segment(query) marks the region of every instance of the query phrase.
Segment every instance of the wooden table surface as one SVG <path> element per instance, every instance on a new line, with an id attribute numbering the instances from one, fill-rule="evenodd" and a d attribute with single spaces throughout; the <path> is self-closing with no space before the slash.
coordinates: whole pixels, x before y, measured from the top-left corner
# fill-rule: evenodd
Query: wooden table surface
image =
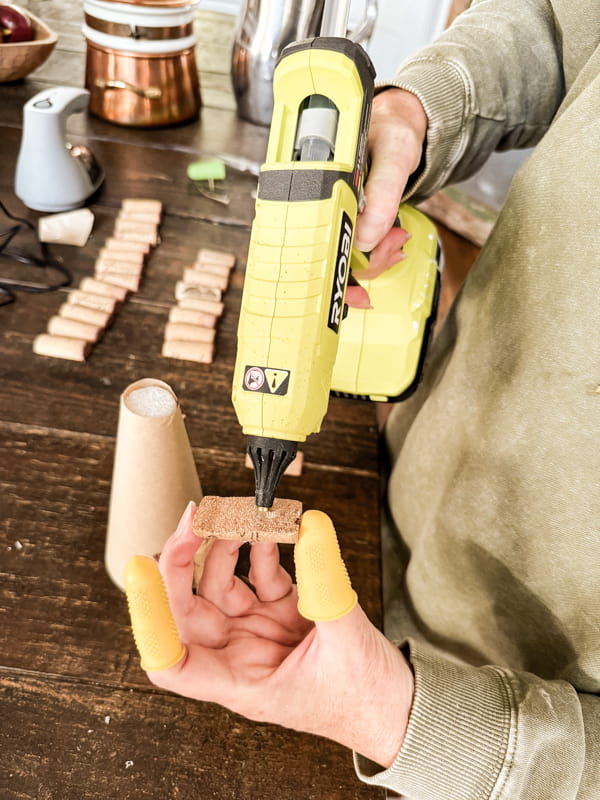
<path id="1" fill-rule="evenodd" d="M 249 722 L 214 705 L 191 701 L 154 689 L 141 670 L 131 635 L 124 596 L 108 579 L 103 559 L 120 393 L 141 377 L 157 377 L 169 383 L 180 398 L 204 493 L 226 495 L 253 494 L 253 475 L 244 465 L 244 440 L 230 401 L 236 330 L 256 179 L 229 169 L 226 184 L 232 202 L 227 208 L 200 196 L 186 179 L 186 165 L 202 155 L 223 151 L 261 161 L 266 145 L 266 130 L 237 120 L 227 72 L 213 67 L 226 62 L 230 18 L 208 13 L 199 16 L 198 61 L 204 104 L 197 122 L 160 130 L 124 128 L 81 113 L 69 119 L 69 138 L 88 145 L 106 170 L 106 183 L 90 205 L 95 215 L 94 231 L 86 247 L 52 246 L 73 273 L 73 285 L 92 273 L 96 254 L 111 232 L 122 198 L 138 196 L 162 199 L 165 210 L 160 244 L 150 257 L 140 291 L 128 299 L 113 324 L 84 364 L 33 355 L 32 341 L 66 298 L 66 290 L 45 294 L 19 294 L 16 303 L 0 309 L 0 715 L 0 797 L 4 800 L 72 800 L 209 798 L 254 800 L 382 798 L 382 791 L 362 785 L 354 775 L 350 753 L 336 744 L 273 726 Z M 304 444 L 305 466 L 302 478 L 283 478 L 280 493 L 326 511 L 334 518 L 347 565 L 363 606 L 374 623 L 381 624 L 378 512 L 379 484 L 377 430 L 372 405 L 333 399 L 321 433 Z M 201 246 L 235 252 L 237 263 L 218 328 L 215 363 L 207 366 L 160 357 L 167 312 L 174 303 L 174 286 Z M 60 34 L 58 46 L 46 64 L 24 81 L 0 86 L 0 198 L 12 212 L 36 221 L 40 214 L 26 209 L 14 195 L 14 168 L 20 142 L 23 103 L 48 85 L 83 86 L 84 51 L 78 2 L 26 3 Z M 452 293 L 474 256 L 475 249 L 447 231 L 442 232 L 448 268 L 445 297 Z M 35 272 L 0 258 L 0 276 L 37 280 Z"/>

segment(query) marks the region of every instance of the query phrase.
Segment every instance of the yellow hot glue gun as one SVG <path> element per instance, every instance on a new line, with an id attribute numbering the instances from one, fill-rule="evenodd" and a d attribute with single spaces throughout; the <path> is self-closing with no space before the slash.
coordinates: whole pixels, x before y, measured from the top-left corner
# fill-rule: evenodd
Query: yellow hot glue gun
<path id="1" fill-rule="evenodd" d="M 429 329 L 434 316 L 438 282 L 437 237 L 430 221 L 412 208 L 400 207 L 400 222 L 413 236 L 405 248 L 408 257 L 374 280 L 365 283 L 373 308 L 367 310 L 347 309 L 344 300 L 351 262 L 358 276 L 365 257 L 351 248 L 366 164 L 367 137 L 373 93 L 374 68 L 363 48 L 345 37 L 349 3 L 326 3 L 320 36 L 288 45 L 276 65 L 273 82 L 274 107 L 265 162 L 261 168 L 238 329 L 238 347 L 231 395 L 239 421 L 248 437 L 248 452 L 254 465 L 257 506 L 270 509 L 281 476 L 296 454 L 298 443 L 319 430 L 328 406 L 330 392 L 381 400 L 403 398 L 416 384 Z"/>

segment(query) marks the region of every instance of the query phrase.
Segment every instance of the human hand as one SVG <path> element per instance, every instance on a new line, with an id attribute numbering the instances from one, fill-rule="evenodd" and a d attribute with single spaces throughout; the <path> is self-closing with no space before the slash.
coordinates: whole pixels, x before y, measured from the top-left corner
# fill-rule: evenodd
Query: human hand
<path id="1" fill-rule="evenodd" d="M 255 591 L 234 574 L 240 542 L 217 540 L 210 549 L 195 596 L 192 592 L 193 557 L 201 542 L 191 529 L 194 507 L 191 503 L 160 556 L 160 575 L 155 560 L 136 556 L 127 567 L 126 585 L 135 638 L 150 680 L 160 687 L 191 698 L 215 702 L 249 718 L 327 737 L 355 750 L 386 767 L 391 764 L 403 740 L 413 693 L 413 674 L 400 652 L 371 624 L 358 604 L 346 573 L 331 520 L 319 511 L 304 512 L 295 553 L 298 588 L 280 564 L 277 545 L 265 541 L 251 546 L 249 579 Z M 321 618 L 314 623 L 305 617 Z"/>
<path id="2" fill-rule="evenodd" d="M 370 170 L 365 185 L 365 206 L 357 221 L 353 246 L 362 252 L 369 252 L 369 266 L 356 276 L 360 279 L 372 279 L 389 267 L 405 257 L 402 249 L 409 237 L 407 231 L 393 226 L 397 217 L 399 205 L 409 177 L 417 168 L 420 162 L 427 129 L 427 117 L 419 99 L 412 93 L 401 89 L 391 88 L 376 95 L 373 102 L 369 135 Z M 369 307 L 368 294 L 360 287 L 348 286 L 346 301 L 349 305 L 361 308 Z"/>

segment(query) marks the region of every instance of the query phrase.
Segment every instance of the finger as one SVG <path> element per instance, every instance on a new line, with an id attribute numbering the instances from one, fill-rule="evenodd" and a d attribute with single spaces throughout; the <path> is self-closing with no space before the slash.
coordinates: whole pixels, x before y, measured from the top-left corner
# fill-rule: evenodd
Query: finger
<path id="1" fill-rule="evenodd" d="M 369 149 L 371 156 L 371 169 L 365 185 L 365 210 L 358 218 L 355 235 L 355 246 L 366 252 L 373 250 L 392 226 L 409 177 L 419 165 L 427 127 L 427 117 L 418 97 L 401 89 L 392 88 L 378 94 L 374 100 L 369 133 Z"/>
<path id="2" fill-rule="evenodd" d="M 207 557 L 200 582 L 197 588 L 197 594 L 212 603 L 225 614 L 229 616 L 236 616 L 247 612 L 256 602 L 256 597 L 252 590 L 236 577 L 235 570 L 242 541 L 226 540 L 216 540 Z"/>
<path id="3" fill-rule="evenodd" d="M 331 519 L 323 512 L 312 510 L 304 513 L 301 519 L 298 541 L 294 553 L 298 591 L 298 611 L 307 619 L 318 621 L 326 621 L 338 619 L 349 613 L 357 604 L 357 596 L 351 585 L 345 565 L 342 559 L 335 531 Z"/>
<path id="4" fill-rule="evenodd" d="M 192 523 L 196 508 L 194 503 L 190 502 L 183 513 L 175 532 L 166 542 L 159 560 L 160 567 L 166 586 L 171 606 L 176 616 L 188 613 L 193 600 L 192 589 L 192 583 L 194 566 L 193 559 L 202 541 L 192 530 Z"/>
<path id="5" fill-rule="evenodd" d="M 374 151 L 370 174 L 365 185 L 365 206 L 363 212 L 358 216 L 355 234 L 354 243 L 357 248 L 365 252 L 370 252 L 377 246 L 392 227 L 397 214 L 407 177 L 402 160 L 396 160 L 386 140 L 379 150 Z"/>
<path id="6" fill-rule="evenodd" d="M 372 251 L 369 256 L 368 266 L 364 269 L 357 273 L 357 279 L 362 280 L 373 279 L 392 266 L 405 259 L 406 255 L 402 249 L 403 247 L 410 238 L 410 234 L 402 228 L 393 227 L 376 247 Z"/>
<path id="7" fill-rule="evenodd" d="M 279 549 L 276 543 L 268 542 L 259 542 L 252 546 L 250 554 L 251 567 L 249 573 L 249 578 L 255 589 L 258 598 L 264 602 L 269 602 L 279 600 L 290 594 L 293 585 L 291 577 L 285 569 L 281 566 L 279 556 Z"/>
<path id="8" fill-rule="evenodd" d="M 221 646 L 227 635 L 227 631 L 221 610 L 193 593 L 193 581 L 196 568 L 196 555 L 209 543 L 196 535 L 192 529 L 192 521 L 197 508 L 192 502 L 186 509 L 175 532 L 166 543 L 160 557 L 159 565 L 164 581 L 171 610 L 178 629 L 180 638 L 187 644 L 191 642 L 200 642 L 208 646 Z"/>
<path id="9" fill-rule="evenodd" d="M 371 302 L 368 293 L 365 288 L 359 285 L 348 285 L 346 292 L 345 301 L 350 306 L 359 309 L 367 309 L 371 308 Z"/>
<path id="10" fill-rule="evenodd" d="M 125 572 L 125 587 L 134 638 L 141 660 L 142 668 L 146 671 L 158 671 L 168 669 L 181 661 L 186 656 L 186 648 L 180 641 L 176 625 L 170 608 L 166 590 L 159 568 L 154 559 L 146 556 L 134 556 L 127 564 Z"/>

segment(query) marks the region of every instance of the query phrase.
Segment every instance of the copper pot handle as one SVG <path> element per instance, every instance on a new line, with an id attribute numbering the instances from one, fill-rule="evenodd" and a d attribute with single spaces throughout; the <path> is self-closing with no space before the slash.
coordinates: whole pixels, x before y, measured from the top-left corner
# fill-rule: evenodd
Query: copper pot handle
<path id="1" fill-rule="evenodd" d="M 128 90 L 146 99 L 159 99 L 162 95 L 162 90 L 158 87 L 151 87 L 145 88 L 139 87 L 125 81 L 114 79 L 105 79 L 97 78 L 94 83 L 96 87 L 102 90 L 116 89 L 119 90 Z"/>

